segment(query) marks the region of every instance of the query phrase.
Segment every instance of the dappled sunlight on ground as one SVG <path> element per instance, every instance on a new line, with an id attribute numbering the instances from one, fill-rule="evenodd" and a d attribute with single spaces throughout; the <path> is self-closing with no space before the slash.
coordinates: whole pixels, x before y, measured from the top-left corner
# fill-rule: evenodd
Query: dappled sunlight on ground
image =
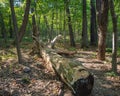
<path id="1" fill-rule="evenodd" d="M 0 68 L 0 90 L 6 90 L 12 93 L 13 94 L 18 94 L 18 96 L 29 96 L 27 95 L 34 96 L 59 96 L 60 93 L 63 88 L 63 84 L 56 75 L 45 68 L 44 64 L 45 62 L 40 58 L 39 58 L 35 55 L 33 56 L 29 55 L 30 50 L 26 49 L 28 50 L 23 49 L 22 52 L 24 64 L 18 64 L 17 61 L 16 57 L 15 49 L 9 51 L 3 50 L 0 51 L 3 55 L 1 55 Z M 87 51 L 79 50 L 79 51 L 69 58 L 68 56 L 68 58 L 72 60 L 75 60 L 84 66 L 94 75 L 95 81 L 92 95 L 95 96 L 120 96 L 120 76 L 117 76 L 111 72 L 111 65 L 110 61 L 111 59 L 110 55 L 107 55 L 107 57 L 106 61 L 101 61 L 96 59 L 96 51 L 91 51 L 93 50 Z M 118 62 L 118 71 L 120 74 L 120 65 Z M 11 56 L 12 58 L 9 57 Z"/>
<path id="2" fill-rule="evenodd" d="M 79 57 L 77 56 L 78 57 L 73 57 L 80 62 L 82 62 L 82 65 L 86 67 L 90 72 L 92 72 L 95 78 L 94 88 L 93 92 L 93 96 L 120 96 L 120 76 L 115 76 L 111 71 L 111 66 L 110 59 L 111 61 L 110 57 L 111 59 L 110 55 L 107 55 L 107 60 L 105 61 L 101 61 L 96 59 L 96 56 L 94 52 L 89 52 L 85 51 L 85 52 L 83 51 L 79 51 L 79 55 L 80 53 Z M 118 72 L 120 72 L 120 65 L 118 65 Z M 82 53 L 82 57 L 81 55 Z"/>
<path id="3" fill-rule="evenodd" d="M 0 96 L 2 95 L 5 90 L 5 92 L 4 96 L 8 96 L 7 93 L 11 93 L 12 95 L 13 96 L 48 96 L 48 93 L 51 96 L 59 96 L 57 95 L 61 93 L 58 91 L 60 91 L 62 86 L 62 82 L 60 82 L 58 78 L 52 73 L 47 70 L 44 66 L 44 61 L 36 56 L 31 56 L 27 53 L 29 53 L 29 51 L 22 50 L 23 60 L 23 64 L 18 64 L 16 58 L 12 58 L 2 59 L 2 61 L 0 63 Z M 4 51 L 3 49 L 2 51 Z M 14 55 L 16 55 L 15 53 Z M 4 54 L 3 56 L 5 56 Z"/>

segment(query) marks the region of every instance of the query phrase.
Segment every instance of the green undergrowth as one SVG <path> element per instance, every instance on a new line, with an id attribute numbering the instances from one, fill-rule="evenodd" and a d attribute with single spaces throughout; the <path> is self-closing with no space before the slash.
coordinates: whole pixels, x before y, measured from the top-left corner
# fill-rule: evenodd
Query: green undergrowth
<path id="1" fill-rule="evenodd" d="M 76 48 L 74 47 L 69 47 L 68 50 L 71 51 L 76 51 Z"/>
<path id="2" fill-rule="evenodd" d="M 0 55 L 1 61 L 7 60 L 13 58 L 17 57 L 16 56 L 16 49 L 14 48 L 9 48 L 11 49 L 0 50 Z"/>
<path id="3" fill-rule="evenodd" d="M 32 42 L 33 41 L 32 37 L 25 36 L 22 41 L 23 42 Z"/>
<path id="4" fill-rule="evenodd" d="M 112 53 L 112 48 L 106 48 L 106 52 L 108 53 Z"/>
<path id="5" fill-rule="evenodd" d="M 30 79 L 26 77 L 25 77 L 23 78 L 22 79 L 22 83 L 25 84 L 30 84 Z"/>
<path id="6" fill-rule="evenodd" d="M 105 75 L 108 76 L 116 77 L 118 75 L 112 71 L 108 71 L 110 72 L 106 72 Z"/>
<path id="7" fill-rule="evenodd" d="M 112 54 L 112 48 L 106 48 L 106 52 L 109 54 Z M 117 51 L 117 55 L 120 56 L 120 48 L 118 48 Z"/>
<path id="8" fill-rule="evenodd" d="M 120 56 L 120 48 L 118 48 L 117 53 L 118 56 Z"/>

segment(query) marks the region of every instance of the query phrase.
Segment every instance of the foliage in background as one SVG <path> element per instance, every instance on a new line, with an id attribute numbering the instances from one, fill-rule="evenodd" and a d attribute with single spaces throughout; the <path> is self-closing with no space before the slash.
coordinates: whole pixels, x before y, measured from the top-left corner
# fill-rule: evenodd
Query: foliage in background
<path id="1" fill-rule="evenodd" d="M 48 41 L 48 27 L 49 25 L 49 29 L 52 33 L 52 38 L 53 38 L 58 34 L 66 35 L 65 39 L 68 39 L 69 41 L 68 35 L 69 35 L 68 31 L 68 27 L 65 25 L 67 24 L 66 21 L 67 20 L 65 11 L 64 4 L 63 0 L 35 0 L 36 2 L 35 6 L 35 10 L 36 10 L 34 14 L 36 15 L 36 19 L 40 34 L 41 37 L 40 38 L 44 41 Z M 70 0 L 70 8 L 72 21 L 73 29 L 75 37 L 75 41 L 79 43 L 81 39 L 82 25 L 82 1 L 80 0 Z M 9 4 L 8 0 L 0 0 L 0 10 L 3 14 L 5 25 L 5 27 L 7 31 L 7 35 L 9 38 L 10 33 L 9 32 L 9 19 L 10 11 Z M 19 28 L 22 22 L 23 14 L 25 7 L 25 1 L 27 0 L 21 0 L 21 5 L 19 6 L 15 6 L 15 8 L 17 19 L 18 26 Z M 111 32 L 112 34 L 112 24 L 111 19 L 109 14 L 109 23 L 107 37 L 106 43 L 107 41 L 107 47 L 111 47 L 112 37 Z M 89 32 L 90 26 L 90 0 L 87 0 L 87 7 L 88 31 L 88 40 L 90 37 L 90 30 Z M 31 19 L 32 15 L 30 11 L 29 22 L 27 29 L 25 38 L 26 36 L 31 39 L 32 29 L 32 23 Z M 119 0 L 115 0 L 115 10 L 117 14 L 118 18 L 118 25 L 119 27 L 120 25 L 120 11 L 119 4 L 120 6 Z M 44 15 L 47 19 L 48 26 L 46 26 L 46 21 L 45 23 Z M 119 39 L 118 45 L 119 47 L 120 37 L 117 38 Z M 32 6 L 35 4 L 33 3 L 31 3 L 31 7 Z M 118 26 L 118 30 L 120 30 L 120 29 Z M 120 35 L 119 31 L 118 34 L 119 35 Z M 33 0 L 32 0 L 32 2 L 35 1 Z M 1 29 L 0 32 L 1 33 Z M 53 25 L 52 24 L 53 22 Z M 52 28 L 53 27 L 53 30 Z M 1 34 L 0 35 L 1 37 Z"/>

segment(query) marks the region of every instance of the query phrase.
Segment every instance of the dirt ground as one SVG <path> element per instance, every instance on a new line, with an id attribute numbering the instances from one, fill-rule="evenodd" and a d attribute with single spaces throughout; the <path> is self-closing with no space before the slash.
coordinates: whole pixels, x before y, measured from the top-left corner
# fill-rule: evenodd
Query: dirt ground
<path id="1" fill-rule="evenodd" d="M 92 51 L 81 51 L 76 55 L 78 55 L 76 59 L 77 60 L 83 64 L 89 71 L 93 73 L 95 79 L 93 91 L 92 95 L 95 96 L 120 96 L 120 76 L 114 76 L 116 75 L 112 73 L 111 70 L 111 56 L 107 55 L 106 60 L 107 61 L 98 61 L 96 58 L 96 53 Z M 118 63 L 118 73 L 120 73 L 120 66 Z"/>
<path id="2" fill-rule="evenodd" d="M 64 85 L 54 73 L 47 70 L 44 66 L 44 61 L 36 56 L 30 56 L 29 54 L 29 50 L 25 50 L 21 53 L 24 57 L 24 63 L 22 64 L 15 63 L 17 62 L 16 56 L 15 56 L 5 59 L 2 58 L 3 55 L 7 55 L 9 52 L 4 51 L 6 50 L 1 50 L 0 52 L 1 56 L 0 65 L 0 96 L 64 96 L 60 94 L 62 93 L 62 89 L 64 89 Z M 95 80 L 92 96 L 120 96 L 120 76 L 116 76 L 110 72 L 111 68 L 110 60 L 110 56 L 108 54 L 106 61 L 98 61 L 96 58 L 96 53 L 92 51 L 78 51 L 75 55 L 68 59 L 75 59 L 86 67 L 94 76 Z M 118 63 L 118 71 L 120 74 L 120 66 Z M 13 51 L 12 55 L 14 53 Z"/>

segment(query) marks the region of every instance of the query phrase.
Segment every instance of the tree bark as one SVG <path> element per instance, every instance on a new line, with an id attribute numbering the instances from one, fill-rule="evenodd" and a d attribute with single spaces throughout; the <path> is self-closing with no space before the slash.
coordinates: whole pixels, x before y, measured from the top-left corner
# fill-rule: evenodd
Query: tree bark
<path id="1" fill-rule="evenodd" d="M 69 4 L 70 1 L 68 0 L 64 0 L 65 6 L 65 8 L 67 16 L 68 20 L 67 18 L 68 22 L 69 33 L 70 39 L 70 45 L 74 47 L 75 47 L 74 35 L 73 32 L 71 19 L 70 15 Z"/>
<path id="2" fill-rule="evenodd" d="M 0 10 L 0 15 L 1 19 L 0 17 L 1 21 L 0 19 L 1 23 L 0 21 L 1 25 L 0 23 L 1 27 L 2 38 L 4 38 L 4 43 L 6 48 L 7 44 L 7 34 L 4 21 L 3 15 Z"/>
<path id="3" fill-rule="evenodd" d="M 113 29 L 113 35 L 112 40 L 113 38 L 112 45 L 112 69 L 114 73 L 117 73 L 117 18 L 114 7 L 114 1 L 112 0 L 109 1 L 110 7 L 110 12 L 112 17 Z"/>
<path id="4" fill-rule="evenodd" d="M 43 57 L 41 55 L 41 48 L 39 43 L 37 42 L 40 41 L 39 37 L 40 39 L 40 34 L 38 30 L 38 28 L 36 22 L 35 13 L 34 15 L 35 11 L 34 8 L 31 8 L 31 12 L 33 13 L 32 20 L 32 25 L 33 35 L 32 33 L 33 41 L 33 45 L 31 54 L 38 54 L 39 57 Z M 37 38 L 38 41 L 36 41 Z"/>
<path id="5" fill-rule="evenodd" d="M 41 52 L 40 53 L 40 54 L 45 62 L 46 65 L 45 66 L 48 70 L 54 72 L 60 77 L 61 81 L 63 81 L 67 86 L 67 87 L 71 92 L 72 93 L 76 96 L 89 96 L 91 93 L 93 86 L 94 82 L 94 78 L 92 74 L 84 67 L 83 67 L 81 63 L 77 61 L 71 60 L 67 58 L 60 56 L 63 55 L 63 54 L 66 55 L 72 55 L 76 53 L 74 52 L 72 52 L 70 53 L 66 51 L 62 52 L 58 50 L 54 50 L 48 47 L 42 45 L 42 43 L 35 38 L 35 39 L 39 45 L 38 47 L 39 47 Z M 60 55 L 58 54 L 62 54 Z"/>
<path id="6" fill-rule="evenodd" d="M 91 6 L 91 13 L 90 26 L 90 45 L 95 46 L 97 46 L 98 36 L 97 35 L 97 31 L 96 18 L 96 13 L 95 4 L 95 0 L 91 0 L 90 2 Z"/>
<path id="7" fill-rule="evenodd" d="M 53 70 L 61 79 L 68 87 L 72 92 L 74 95 L 75 96 L 89 96 L 91 93 L 93 87 L 94 79 L 92 74 L 86 70 L 87 69 L 83 67 L 82 64 L 81 65 L 78 61 L 74 61 L 63 57 L 57 54 L 55 50 L 50 49 L 46 48 L 45 50 L 42 50 L 42 56 L 45 61 L 47 65 L 46 66 L 49 70 Z"/>
<path id="8" fill-rule="evenodd" d="M 18 38 L 18 29 L 17 22 L 14 9 L 13 0 L 8 1 L 10 2 L 11 14 L 13 22 L 14 32 L 15 32 L 16 40 L 15 40 L 17 52 L 18 58 L 18 62 L 21 63 L 22 63 L 22 57 L 20 49 L 20 46 Z"/>
<path id="9" fill-rule="evenodd" d="M 64 8 L 64 13 L 63 14 L 64 16 L 63 21 L 64 19 L 63 24 L 63 30 L 64 34 L 63 32 L 64 40 L 64 45 L 66 42 L 66 16 L 65 5 Z"/>
<path id="10" fill-rule="evenodd" d="M 62 34 L 63 36 L 62 31 L 62 23 L 63 25 L 62 21 L 62 17 L 63 19 L 62 14 L 63 14 L 61 8 L 60 10 L 59 13 L 60 11 L 59 16 L 59 21 L 60 19 L 59 24 L 59 34 Z"/>
<path id="11" fill-rule="evenodd" d="M 55 43 L 62 38 L 62 35 L 58 34 L 60 35 L 57 36 L 52 40 L 50 45 L 52 46 L 50 48 L 54 49 L 55 47 Z"/>
<path id="12" fill-rule="evenodd" d="M 97 15 L 98 27 L 98 51 L 97 58 L 100 60 L 105 60 L 105 56 L 106 42 L 106 35 L 107 31 L 108 19 L 108 11 L 109 7 L 108 0 L 96 0 Z"/>
<path id="13" fill-rule="evenodd" d="M 10 38 L 13 38 L 14 37 L 12 24 L 11 15 L 9 15 L 9 28 Z"/>
<path id="14" fill-rule="evenodd" d="M 83 15 L 82 19 L 83 17 L 82 24 L 82 39 L 81 46 L 82 48 L 87 47 L 88 47 L 88 41 L 87 28 L 87 17 L 86 4 L 86 0 L 82 0 L 83 2 Z"/>
<path id="15" fill-rule="evenodd" d="M 19 31 L 19 41 L 20 43 L 25 33 L 28 20 L 29 16 L 29 12 L 31 0 L 26 0 L 26 6 L 24 15 L 23 19 L 22 24 Z"/>
<path id="16" fill-rule="evenodd" d="M 49 41 L 53 40 L 52 39 L 52 36 L 50 28 L 48 21 L 47 16 L 44 15 L 44 19 L 46 26 L 47 31 L 48 35 L 47 33 Z"/>
<path id="17" fill-rule="evenodd" d="M 51 38 L 52 40 L 54 33 L 53 35 L 54 31 L 54 11 L 52 11 L 52 12 L 51 16 L 52 14 L 51 19 Z"/>

